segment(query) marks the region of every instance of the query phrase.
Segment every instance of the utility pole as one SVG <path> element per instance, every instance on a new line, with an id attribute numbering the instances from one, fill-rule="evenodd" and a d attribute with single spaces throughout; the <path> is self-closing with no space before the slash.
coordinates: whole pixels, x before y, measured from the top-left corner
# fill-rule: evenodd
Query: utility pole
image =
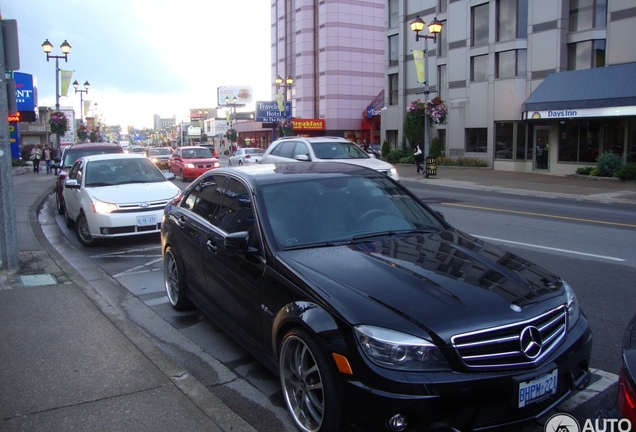
<path id="1" fill-rule="evenodd" d="M 7 64 L 5 57 L 8 48 L 15 56 L 17 52 L 17 34 L 15 38 L 15 46 L 5 46 L 4 29 L 0 34 L 0 73 L 4 73 L 0 85 L 0 202 L 3 202 L 0 206 L 0 241 L 2 268 L 6 270 L 17 270 L 19 266 L 19 255 L 17 243 L 17 224 L 16 220 L 12 162 L 8 120 L 9 112 L 8 97 L 15 98 L 15 94 L 9 96 L 7 92 L 7 67 L 12 66 Z"/>

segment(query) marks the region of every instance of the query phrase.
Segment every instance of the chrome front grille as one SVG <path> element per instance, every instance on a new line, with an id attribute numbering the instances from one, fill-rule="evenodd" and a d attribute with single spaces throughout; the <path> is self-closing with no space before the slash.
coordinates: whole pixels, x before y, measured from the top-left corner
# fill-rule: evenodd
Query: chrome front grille
<path id="1" fill-rule="evenodd" d="M 169 202 L 169 200 L 159 200 L 161 201 L 156 201 L 144 203 L 118 204 L 118 208 L 114 213 L 142 212 L 154 212 L 158 210 L 163 210 Z"/>
<path id="2" fill-rule="evenodd" d="M 456 335 L 451 338 L 452 344 L 466 368 L 483 370 L 488 369 L 515 368 L 533 366 L 539 363 L 556 348 L 566 336 L 567 328 L 567 311 L 565 306 L 561 306 L 532 319 L 504 326 L 497 327 Z"/>

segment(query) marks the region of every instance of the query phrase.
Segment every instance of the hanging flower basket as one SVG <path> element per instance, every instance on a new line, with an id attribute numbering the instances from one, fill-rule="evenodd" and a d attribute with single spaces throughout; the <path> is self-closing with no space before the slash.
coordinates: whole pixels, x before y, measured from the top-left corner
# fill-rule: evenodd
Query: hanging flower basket
<path id="1" fill-rule="evenodd" d="M 293 122 L 290 120 L 285 120 L 283 121 L 278 123 L 278 130 L 279 136 L 291 136 L 293 131 Z"/>
<path id="2" fill-rule="evenodd" d="M 77 135 L 79 142 L 85 142 L 88 137 L 89 131 L 88 133 L 88 128 L 84 125 L 80 125 L 77 130 Z"/>
<path id="3" fill-rule="evenodd" d="M 237 132 L 235 129 L 231 128 L 226 131 L 226 136 L 228 140 L 233 143 L 237 138 Z"/>
<path id="4" fill-rule="evenodd" d="M 447 124 L 448 108 L 444 101 L 440 97 L 436 97 L 426 103 L 426 113 L 428 117 L 430 127 L 434 124 L 443 125 Z"/>
<path id="5" fill-rule="evenodd" d="M 68 120 L 66 116 L 63 112 L 56 111 L 51 114 L 49 122 L 50 128 L 50 132 L 59 136 L 63 136 L 66 132 L 68 128 Z"/>

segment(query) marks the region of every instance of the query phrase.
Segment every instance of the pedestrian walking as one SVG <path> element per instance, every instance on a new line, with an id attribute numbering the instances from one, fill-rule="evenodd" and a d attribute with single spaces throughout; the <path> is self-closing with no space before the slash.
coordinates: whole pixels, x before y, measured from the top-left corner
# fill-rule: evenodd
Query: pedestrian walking
<path id="1" fill-rule="evenodd" d="M 45 145 L 45 147 L 43 151 L 43 160 L 45 161 L 46 169 L 46 174 L 51 174 L 52 170 L 52 154 L 51 150 L 48 145 Z"/>
<path id="2" fill-rule="evenodd" d="M 39 173 L 39 164 L 42 157 L 42 151 L 39 147 L 39 145 L 35 145 L 31 151 L 31 155 L 30 158 L 33 162 L 33 167 L 34 173 Z"/>
<path id="3" fill-rule="evenodd" d="M 415 148 L 414 155 L 415 160 L 418 174 L 421 172 L 419 171 L 425 171 L 425 169 L 423 169 L 421 165 L 424 160 L 424 155 L 421 146 L 421 142 L 418 142 Z"/>

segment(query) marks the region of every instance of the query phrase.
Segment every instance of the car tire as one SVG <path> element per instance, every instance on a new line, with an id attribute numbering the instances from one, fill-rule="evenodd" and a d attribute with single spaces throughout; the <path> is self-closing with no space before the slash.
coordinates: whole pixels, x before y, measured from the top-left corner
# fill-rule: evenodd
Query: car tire
<path id="1" fill-rule="evenodd" d="M 300 328 L 295 328 L 288 332 L 283 339 L 279 353 L 279 371 L 282 391 L 288 411 L 299 429 L 304 432 L 315 431 L 330 431 L 343 430 L 344 416 L 340 394 L 337 387 L 334 371 L 324 352 L 308 332 Z"/>
<path id="2" fill-rule="evenodd" d="M 65 206 L 63 210 L 65 224 L 68 228 L 72 228 L 74 224 L 74 221 L 71 219 L 69 213 L 68 215 L 68 210 Z"/>
<path id="3" fill-rule="evenodd" d="M 232 163 L 231 159 L 228 159 L 228 162 L 229 166 L 232 166 Z"/>
<path id="4" fill-rule="evenodd" d="M 238 164 L 239 166 L 243 165 L 243 164 L 242 160 L 239 160 Z"/>
<path id="5" fill-rule="evenodd" d="M 75 230 L 76 236 L 80 243 L 85 246 L 89 247 L 95 245 L 96 241 L 91 235 L 87 219 L 84 213 L 80 212 L 75 222 Z"/>
<path id="6" fill-rule="evenodd" d="M 55 194 L 56 198 L 56 208 L 59 215 L 64 215 L 64 205 L 63 200 L 57 192 L 56 190 Z"/>
<path id="7" fill-rule="evenodd" d="M 186 182 L 186 179 L 183 173 L 183 170 L 180 170 L 180 176 L 182 180 L 182 182 Z"/>
<path id="8" fill-rule="evenodd" d="M 164 285 L 169 302 L 174 310 L 181 311 L 192 309 L 192 303 L 187 297 L 187 285 L 185 281 L 185 274 L 182 263 L 171 246 L 168 246 L 164 252 L 163 257 L 163 265 Z"/>

